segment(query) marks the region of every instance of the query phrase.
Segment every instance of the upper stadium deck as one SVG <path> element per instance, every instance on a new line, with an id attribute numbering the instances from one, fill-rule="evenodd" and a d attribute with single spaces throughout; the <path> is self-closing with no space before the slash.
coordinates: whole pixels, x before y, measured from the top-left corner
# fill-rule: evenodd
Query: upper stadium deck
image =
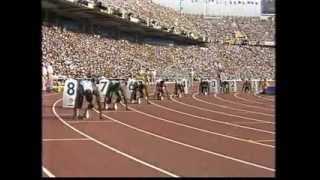
<path id="1" fill-rule="evenodd" d="M 164 31 L 150 27 L 143 23 L 133 22 L 123 17 L 107 13 L 103 10 L 98 8 L 90 8 L 90 6 L 86 6 L 81 4 L 64 0 L 42 0 L 42 11 L 48 11 L 53 12 L 57 14 L 71 19 L 83 21 L 93 25 L 97 25 L 102 26 L 116 30 L 121 32 L 130 33 L 141 36 L 153 38 L 160 38 L 172 41 L 176 44 L 183 45 L 196 45 L 205 46 L 206 42 L 199 39 L 195 39 L 187 37 L 183 35 L 170 32 Z"/>

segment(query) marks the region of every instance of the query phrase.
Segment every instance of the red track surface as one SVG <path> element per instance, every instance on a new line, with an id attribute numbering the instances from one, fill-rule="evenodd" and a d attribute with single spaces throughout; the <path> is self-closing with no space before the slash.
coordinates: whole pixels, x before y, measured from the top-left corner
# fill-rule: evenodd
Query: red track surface
<path id="1" fill-rule="evenodd" d="M 155 177 L 178 176 L 184 177 L 201 176 L 219 177 L 223 176 L 232 177 L 275 177 L 275 140 L 274 99 L 270 97 L 261 97 L 244 94 L 211 96 L 190 95 L 181 99 L 158 101 L 152 101 L 152 105 L 130 105 L 130 111 L 124 112 L 122 107 L 116 112 L 104 112 L 104 120 L 99 120 L 97 112 L 92 111 L 88 120 L 75 121 L 71 119 L 72 110 L 61 107 L 61 94 L 43 94 L 43 167 L 49 171 L 49 176 L 64 177 L 114 176 L 119 177 Z"/>

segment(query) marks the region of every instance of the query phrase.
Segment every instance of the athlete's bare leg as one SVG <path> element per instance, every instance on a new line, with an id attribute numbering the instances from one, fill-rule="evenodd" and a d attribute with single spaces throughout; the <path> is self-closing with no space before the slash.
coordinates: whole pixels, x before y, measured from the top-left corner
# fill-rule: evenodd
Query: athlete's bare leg
<path id="1" fill-rule="evenodd" d="M 146 85 L 143 86 L 144 91 L 147 104 L 150 104 L 149 99 L 149 95 L 148 90 Z"/>
<path id="2" fill-rule="evenodd" d="M 123 95 L 123 100 L 125 105 L 126 111 L 128 110 L 127 99 L 125 95 L 124 91 L 121 87 L 120 90 L 122 97 Z M 120 94 L 119 97 L 121 97 Z"/>

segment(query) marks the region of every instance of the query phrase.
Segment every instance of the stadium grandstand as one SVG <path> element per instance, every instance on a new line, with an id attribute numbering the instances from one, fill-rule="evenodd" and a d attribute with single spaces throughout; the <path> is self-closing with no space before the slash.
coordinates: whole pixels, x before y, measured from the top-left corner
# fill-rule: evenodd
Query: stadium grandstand
<path id="1" fill-rule="evenodd" d="M 55 75 L 68 77 L 83 76 L 89 72 L 98 75 L 103 75 L 109 77 L 122 77 L 135 72 L 142 68 L 154 69 L 158 72 L 179 72 L 193 68 L 195 77 L 203 76 L 216 78 L 219 71 L 228 79 L 260 78 L 275 79 L 275 63 L 275 22 L 274 17 L 263 19 L 256 17 L 222 17 L 206 19 L 198 15 L 182 15 L 173 9 L 161 6 L 150 1 L 133 0 L 125 1 L 105 1 L 43 0 L 42 5 L 43 9 L 42 46 L 43 62 L 52 64 Z M 204 38 L 194 38 L 194 34 L 201 34 Z M 185 32 L 193 32 L 186 35 Z M 182 34 L 180 30 L 185 30 Z"/>

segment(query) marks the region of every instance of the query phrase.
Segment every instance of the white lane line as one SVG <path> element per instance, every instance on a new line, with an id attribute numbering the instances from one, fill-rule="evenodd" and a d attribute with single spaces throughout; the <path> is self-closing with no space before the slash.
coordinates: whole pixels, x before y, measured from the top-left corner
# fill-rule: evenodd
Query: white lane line
<path id="1" fill-rule="evenodd" d="M 275 134 L 275 132 L 259 129 L 246 126 L 244 126 L 240 125 L 227 122 L 223 121 L 221 121 L 217 120 L 204 117 L 198 116 L 191 114 L 180 111 L 175 110 L 171 108 L 168 108 L 152 102 L 149 102 L 152 104 L 161 108 L 174 112 L 181 114 L 188 115 L 186 116 L 194 117 L 199 119 L 203 119 L 204 120 L 218 123 L 227 125 L 241 128 L 248 129 L 260 132 L 263 132 L 271 134 Z"/>
<path id="2" fill-rule="evenodd" d="M 222 98 L 218 96 L 214 97 L 222 101 L 227 102 L 234 104 L 237 104 L 243 106 L 250 107 L 263 110 L 268 110 L 272 112 L 274 112 L 274 110 L 272 109 L 265 108 L 257 106 L 245 104 L 238 102 L 233 101 Z"/>
<path id="3" fill-rule="evenodd" d="M 272 168 L 271 168 L 261 165 L 247 161 L 236 158 L 230 156 L 215 152 L 207 150 L 202 148 L 187 144 L 168 138 L 155 134 L 152 133 L 148 131 L 140 129 L 136 127 L 129 125 L 104 114 L 102 115 L 118 123 L 128 127 L 135 130 L 143 133 L 152 136 L 177 144 L 193 149 L 220 157 L 234 161 L 251 166 L 252 166 L 270 171 L 274 172 L 276 170 Z M 95 110 L 97 113 L 99 112 Z"/>
<path id="4" fill-rule="evenodd" d="M 237 96 L 238 94 L 239 93 L 235 93 L 232 95 L 238 99 L 242 99 L 241 100 L 253 103 L 261 104 L 265 104 L 261 102 L 257 102 L 253 100 L 248 100 L 248 99 Z"/>
<path id="5" fill-rule="evenodd" d="M 275 123 L 273 122 L 261 120 L 255 118 L 251 118 L 238 115 L 231 114 L 218 111 L 211 110 L 209 109 L 203 108 L 196 106 L 195 106 L 181 102 L 174 99 L 171 100 L 173 101 L 180 104 L 191 107 L 197 109 L 201 110 L 215 113 L 220 114 L 227 115 L 225 116 L 237 117 L 243 119 L 251 120 L 259 122 L 263 122 L 273 124 Z"/>
<path id="6" fill-rule="evenodd" d="M 60 139 L 43 139 L 41 140 L 45 142 L 50 141 L 82 141 L 91 140 L 87 138 L 62 138 Z"/>
<path id="7" fill-rule="evenodd" d="M 229 106 L 226 106 L 218 104 L 212 102 L 208 102 L 198 98 L 195 95 L 197 94 L 193 94 L 192 97 L 194 99 L 197 101 L 212 105 L 224 108 L 229 109 L 240 111 L 246 112 L 250 113 L 263 115 L 266 116 L 274 117 L 274 115 L 270 114 L 264 113 L 253 111 L 245 110 L 237 108 L 233 108 Z"/>
<path id="8" fill-rule="evenodd" d="M 258 142 L 274 142 L 276 140 L 255 140 Z"/>
<path id="9" fill-rule="evenodd" d="M 62 123 L 70 128 L 76 132 L 86 137 L 96 143 L 117 153 L 128 158 L 141 164 L 151 168 L 168 175 L 172 177 L 179 177 L 179 176 L 170 172 L 153 165 L 146 162 L 128 154 L 121 151 L 115 148 L 105 144 L 98 140 L 79 130 L 75 128 L 69 124 L 59 116 L 55 110 L 56 104 L 61 101 L 62 101 L 62 98 L 56 101 L 52 107 L 52 110 L 55 115 Z"/>
<path id="10" fill-rule="evenodd" d="M 247 102 L 259 104 L 265 105 L 267 104 L 259 102 L 252 100 L 251 100 L 241 97 L 238 96 L 239 93 L 236 93 L 232 95 L 234 96 L 234 97 L 238 99 L 240 99 L 244 101 L 248 101 Z M 275 108 L 273 107 L 275 106 L 271 106 L 271 108 L 267 107 L 269 108 L 265 108 L 268 109 Z"/>
<path id="11" fill-rule="evenodd" d="M 274 99 L 268 98 L 254 94 L 254 96 L 255 96 L 262 99 L 269 101 L 274 102 Z"/>
<path id="12" fill-rule="evenodd" d="M 254 122 L 250 121 L 252 122 L 239 121 L 235 121 L 231 123 L 242 124 L 268 124 L 270 123 L 260 122 Z"/>
<path id="13" fill-rule="evenodd" d="M 69 120 L 70 121 L 65 121 L 71 124 L 84 123 L 110 123 L 114 122 L 110 120 L 99 120 L 101 121 L 97 120 L 98 121 L 92 120 L 81 120 L 77 121 Z"/>
<path id="14" fill-rule="evenodd" d="M 258 95 L 260 94 L 254 94 L 252 95 L 256 98 L 254 99 L 258 101 L 256 102 L 268 103 L 272 103 L 270 102 L 274 103 L 273 99 L 268 98 L 260 96 Z M 266 100 L 269 102 L 264 101 Z"/>
<path id="15" fill-rule="evenodd" d="M 47 169 L 43 166 L 42 167 L 42 171 L 49 177 L 55 177 L 55 175 L 54 175 Z"/>
<path id="16" fill-rule="evenodd" d="M 188 128 L 202 132 L 216 135 L 221 136 L 223 137 L 232 139 L 244 142 L 249 143 L 255 144 L 267 147 L 274 148 L 274 146 L 268 144 L 258 143 L 251 140 L 240 138 L 223 134 L 222 134 L 215 132 L 199 128 L 198 128 L 181 123 L 176 122 L 166 119 L 159 117 L 143 112 L 131 107 L 128 107 L 131 109 L 136 112 L 152 118 L 158 119 L 158 120 L 173 124 L 184 127 Z"/>

